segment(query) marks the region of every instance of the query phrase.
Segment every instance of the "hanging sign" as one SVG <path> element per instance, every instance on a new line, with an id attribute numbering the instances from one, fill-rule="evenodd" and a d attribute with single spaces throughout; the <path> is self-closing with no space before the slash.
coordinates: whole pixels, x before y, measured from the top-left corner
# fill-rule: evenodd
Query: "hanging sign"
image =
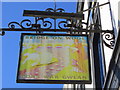
<path id="1" fill-rule="evenodd" d="M 21 35 L 21 40 L 20 55 L 18 69 L 17 82 L 20 83 L 28 83 L 26 82 L 33 83 L 52 83 L 56 84 L 63 83 L 63 84 L 68 83 L 80 83 L 78 84 L 82 83 L 84 84 L 91 83 L 91 79 L 90 66 L 89 50 L 88 37 L 85 35 L 76 35 L 60 34 L 62 35 L 56 34 L 25 34 L 25 33 Z"/>

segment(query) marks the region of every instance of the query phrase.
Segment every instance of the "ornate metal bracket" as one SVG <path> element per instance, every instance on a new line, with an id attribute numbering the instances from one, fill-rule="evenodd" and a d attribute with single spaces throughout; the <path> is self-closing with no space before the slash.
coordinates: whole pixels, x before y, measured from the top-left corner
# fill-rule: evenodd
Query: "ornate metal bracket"
<path id="1" fill-rule="evenodd" d="M 113 49 L 115 44 L 115 37 L 113 33 L 104 33 L 103 36 L 103 42 L 108 48 Z"/>
<path id="2" fill-rule="evenodd" d="M 52 30 L 56 31 L 60 31 L 64 32 L 64 31 L 68 32 L 69 30 L 67 29 L 72 29 L 73 32 L 82 32 L 97 33 L 103 33 L 103 41 L 105 45 L 111 49 L 113 49 L 114 45 L 115 41 L 114 43 L 114 38 L 115 38 L 112 32 L 113 31 L 107 30 L 89 30 L 83 29 L 83 24 L 86 25 L 88 24 L 83 22 L 82 21 L 78 23 L 75 22 L 76 20 L 72 18 L 70 19 L 68 19 L 56 20 L 61 18 L 49 18 L 49 20 L 47 16 L 47 18 L 45 17 L 34 17 L 34 22 L 35 20 L 34 24 L 31 20 L 27 19 L 23 20 L 19 23 L 17 22 L 10 22 L 8 25 L 8 26 L 7 30 L 2 30 L 1 36 L 2 34 L 2 36 L 5 35 L 5 31 L 26 31 L 24 30 L 29 31 L 34 31 L 39 32 L 37 31 L 41 32 L 43 30 L 49 31 Z M 58 12 L 62 13 L 66 11 L 65 10 L 61 8 L 55 9 L 57 8 L 51 9 L 53 8 L 49 8 L 44 11 L 49 12 Z M 19 30 L 18 28 L 19 26 Z"/>
<path id="3" fill-rule="evenodd" d="M 31 29 L 35 28 L 44 29 L 56 29 L 57 28 L 62 29 L 66 29 L 70 27 L 76 27 L 75 24 L 73 25 L 74 20 L 72 18 L 70 19 L 64 19 L 60 18 L 63 20 L 58 20 L 58 22 L 56 18 L 49 18 L 52 19 L 48 21 L 48 18 L 44 17 L 35 17 L 35 21 L 34 19 L 35 23 L 33 24 L 30 20 L 26 19 L 21 21 L 20 23 L 16 22 L 10 22 L 8 25 L 9 28 L 11 29 L 15 29 L 16 27 L 16 25 L 20 27 L 18 28 L 27 29 Z M 45 11 L 49 13 L 50 12 L 60 12 L 62 14 L 64 11 L 65 13 L 65 10 L 61 8 L 56 9 L 49 8 L 45 10 Z M 81 26 L 80 24 L 79 28 Z"/>

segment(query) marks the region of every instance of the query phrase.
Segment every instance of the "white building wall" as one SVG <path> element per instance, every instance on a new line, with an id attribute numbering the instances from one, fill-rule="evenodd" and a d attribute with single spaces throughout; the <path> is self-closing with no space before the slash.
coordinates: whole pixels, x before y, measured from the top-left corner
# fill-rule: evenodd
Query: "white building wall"
<path id="1" fill-rule="evenodd" d="M 99 3 L 100 4 L 107 3 L 105 2 L 110 2 L 111 6 L 112 13 L 112 17 L 111 18 L 110 9 L 109 10 L 110 6 L 108 5 L 107 5 L 100 7 L 101 19 L 102 26 L 102 30 L 113 30 L 112 26 L 114 26 L 114 28 L 116 28 L 115 34 L 117 35 L 118 27 L 118 19 L 119 17 L 119 21 L 120 19 L 120 12 L 119 12 L 118 11 L 118 3 L 120 0 L 97 0 Z M 112 51 L 114 50 L 110 49 L 104 45 L 105 49 L 104 52 L 105 50 L 105 58 L 106 68 L 106 72 L 108 72 L 108 69 L 110 61 L 112 55 Z M 84 86 L 87 88 L 94 88 L 94 84 L 92 81 L 92 84 L 88 84 Z M 73 86 L 71 85 L 66 85 L 63 87 L 67 87 L 71 88 Z M 87 5 L 85 5 L 84 10 L 88 8 Z M 85 16 L 85 20 L 84 20 L 86 23 L 87 15 L 85 15 Z M 89 0 L 84 0 L 86 2 Z M 120 2 L 119 4 L 119 9 L 120 7 Z M 120 26 L 120 22 L 119 23 L 119 28 Z M 118 12 L 119 13 L 119 16 L 118 16 Z M 94 81 L 94 79 L 91 80 Z M 88 13 L 83 13 L 86 14 Z M 96 0 L 94 0 L 92 0 L 94 1 Z M 120 11 L 120 8 L 119 10 Z"/>

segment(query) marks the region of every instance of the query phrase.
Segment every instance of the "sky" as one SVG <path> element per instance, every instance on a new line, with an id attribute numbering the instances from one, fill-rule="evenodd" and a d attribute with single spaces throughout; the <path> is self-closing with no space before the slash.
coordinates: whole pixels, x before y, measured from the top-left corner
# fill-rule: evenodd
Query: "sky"
<path id="1" fill-rule="evenodd" d="M 63 86 L 63 84 L 32 84 L 26 84 L 16 83 L 16 79 L 17 71 L 19 56 L 19 47 L 21 32 L 6 32 L 5 36 L 2 37 L 2 88 L 34 88 L 62 88 Z M 33 18 L 31 17 L 23 17 L 23 10 L 38 10 L 43 11 L 48 8 L 54 8 L 54 3 L 52 2 L 2 2 L 2 26 L 3 28 L 7 28 L 8 23 L 13 21 L 20 22 L 24 19 L 31 19 L 33 22 Z M 61 2 L 57 3 L 57 8 L 63 8 L 67 11 L 65 12 L 75 12 L 76 10 L 76 2 L 67 2 L 63 4 L 64 3 Z"/>

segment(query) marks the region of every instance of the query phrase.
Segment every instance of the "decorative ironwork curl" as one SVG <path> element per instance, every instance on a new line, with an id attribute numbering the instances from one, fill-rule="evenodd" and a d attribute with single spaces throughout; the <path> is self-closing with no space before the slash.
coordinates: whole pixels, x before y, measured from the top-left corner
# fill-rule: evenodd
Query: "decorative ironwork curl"
<path id="1" fill-rule="evenodd" d="M 5 31 L 2 31 L 1 35 L 0 33 L 0 36 L 4 36 L 5 35 Z"/>
<path id="2" fill-rule="evenodd" d="M 58 27 L 61 29 L 66 29 L 68 23 L 66 22 L 68 21 L 61 21 L 58 23 Z"/>
<path id="3" fill-rule="evenodd" d="M 8 25 L 9 28 L 11 29 L 15 29 L 17 24 L 20 28 L 25 29 L 31 29 L 32 27 L 32 22 L 30 20 L 26 19 L 24 20 L 22 20 L 21 23 L 15 22 L 10 22 Z M 22 24 L 25 23 L 25 25 L 28 27 L 26 27 Z"/>
<path id="4" fill-rule="evenodd" d="M 111 40 L 114 39 L 114 35 L 113 34 L 107 33 L 105 36 L 106 41 L 107 40 Z"/>
<path id="5" fill-rule="evenodd" d="M 50 21 L 43 21 L 43 26 L 44 26 L 44 28 L 49 29 L 52 27 L 52 23 Z M 49 26 L 48 26 L 49 25 Z M 48 26 L 48 27 L 47 26 Z M 47 28 L 46 27 L 47 27 Z"/>
<path id="6" fill-rule="evenodd" d="M 44 11 L 51 12 L 65 12 L 65 10 L 61 8 L 56 9 L 50 8 L 48 8 Z"/>
<path id="7" fill-rule="evenodd" d="M 28 19 L 24 19 L 26 20 L 22 20 L 20 24 L 23 29 L 31 29 L 32 27 L 32 22 Z M 25 25 L 22 24 L 26 23 L 25 24 Z M 26 27 L 25 28 L 25 26 L 26 26 Z"/>
<path id="8" fill-rule="evenodd" d="M 8 25 L 9 28 L 11 29 L 15 29 L 16 28 L 16 24 L 17 25 L 22 28 L 20 24 L 17 22 L 10 22 Z"/>
<path id="9" fill-rule="evenodd" d="M 114 47 L 115 42 L 115 38 L 114 34 L 110 33 L 104 33 L 103 36 L 103 41 L 105 45 L 111 49 L 115 48 Z"/>
<path id="10" fill-rule="evenodd" d="M 65 10 L 61 8 L 59 8 L 55 11 L 58 12 L 65 12 Z"/>
<path id="11" fill-rule="evenodd" d="M 48 29 L 50 29 L 52 27 L 52 23 L 51 22 L 46 20 L 45 22 L 45 18 L 38 18 L 37 21 L 37 25 L 38 23 L 41 19 L 43 26 L 43 28 Z"/>
<path id="12" fill-rule="evenodd" d="M 48 8 L 44 11 L 50 12 L 54 12 L 54 9 L 50 8 Z"/>

